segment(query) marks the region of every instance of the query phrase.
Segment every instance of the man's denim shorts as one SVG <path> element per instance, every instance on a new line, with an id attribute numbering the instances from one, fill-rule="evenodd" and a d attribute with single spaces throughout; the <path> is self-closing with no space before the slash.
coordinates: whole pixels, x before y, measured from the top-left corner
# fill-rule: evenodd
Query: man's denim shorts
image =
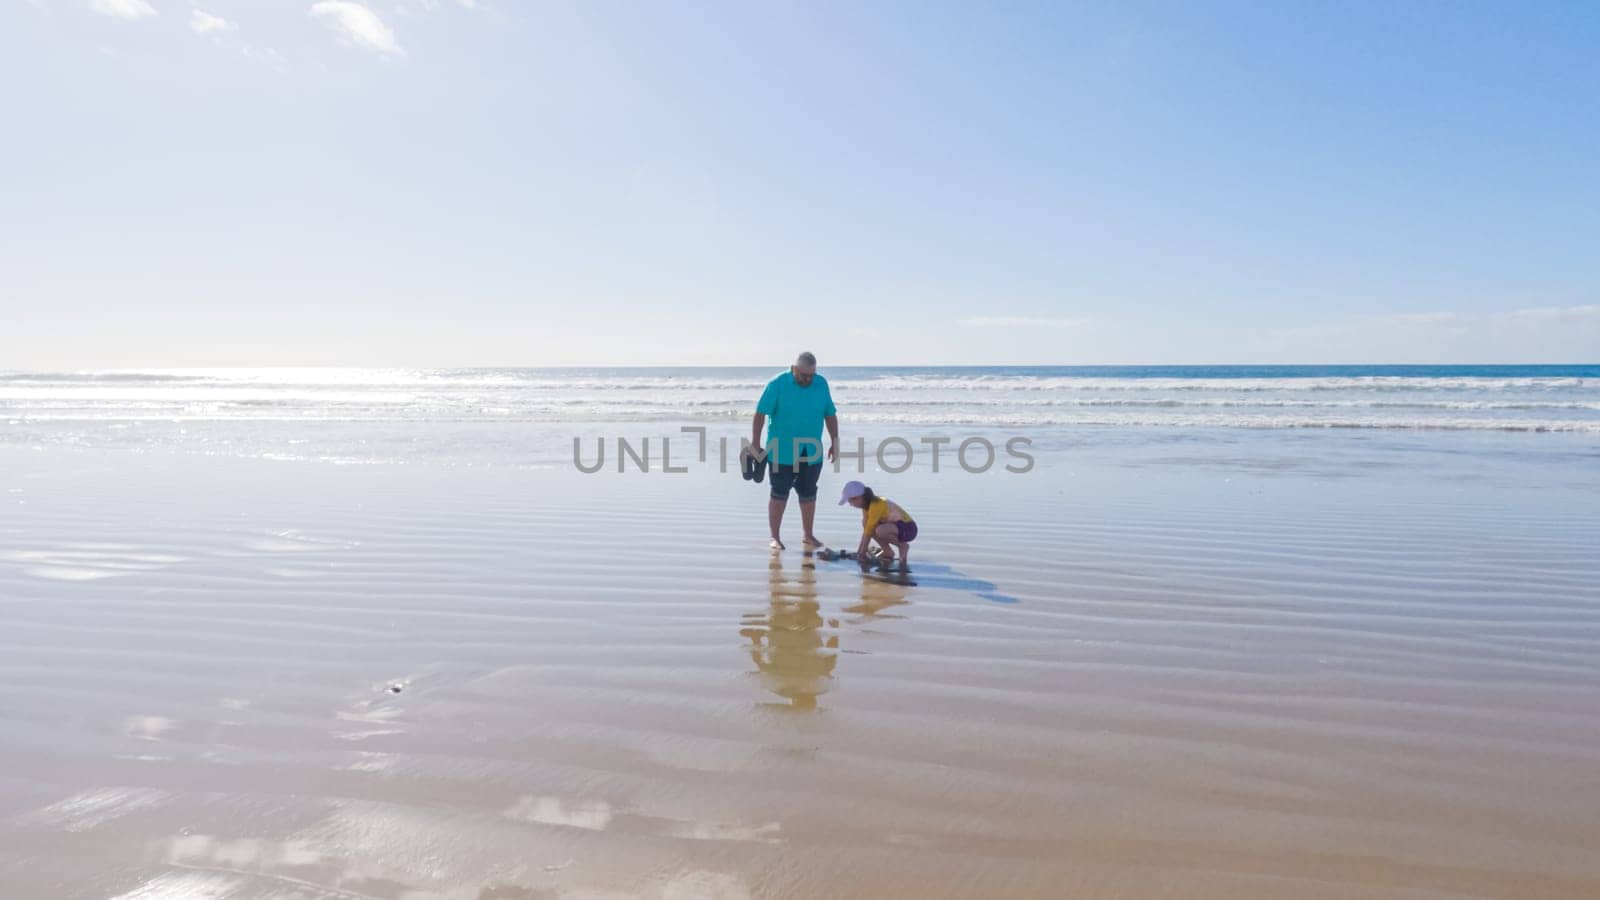
<path id="1" fill-rule="evenodd" d="M 770 491 L 772 499 L 787 500 L 791 487 L 802 502 L 814 502 L 817 494 L 819 478 L 824 464 L 820 461 L 815 463 L 787 464 L 771 463 L 770 480 Z"/>

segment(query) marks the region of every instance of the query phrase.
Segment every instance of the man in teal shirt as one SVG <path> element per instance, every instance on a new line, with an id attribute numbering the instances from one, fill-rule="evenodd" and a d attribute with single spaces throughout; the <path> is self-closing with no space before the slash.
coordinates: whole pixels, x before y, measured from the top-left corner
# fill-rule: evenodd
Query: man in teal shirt
<path id="1" fill-rule="evenodd" d="M 828 460 L 835 460 L 838 440 L 837 414 L 826 379 L 816 373 L 816 359 L 811 352 L 802 352 L 790 369 L 769 381 L 759 400 L 753 421 L 751 446 L 766 448 L 771 488 L 768 509 L 772 549 L 785 549 L 780 537 L 781 524 L 791 488 L 798 495 L 804 532 L 804 546 L 813 550 L 824 546 L 813 534 L 816 495 L 823 462 L 820 438 L 825 424 L 829 435 Z M 765 445 L 761 440 L 763 427 L 770 420 Z"/>

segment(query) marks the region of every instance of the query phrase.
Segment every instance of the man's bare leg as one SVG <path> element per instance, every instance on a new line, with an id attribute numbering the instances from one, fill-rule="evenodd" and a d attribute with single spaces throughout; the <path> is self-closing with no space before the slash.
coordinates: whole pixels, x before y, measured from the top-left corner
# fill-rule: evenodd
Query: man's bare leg
<path id="1" fill-rule="evenodd" d="M 801 512 L 804 535 L 803 544 L 806 548 L 814 549 L 823 547 L 822 542 L 815 537 L 813 531 L 816 504 L 815 500 L 809 501 L 802 500 L 799 504 Z"/>
<path id="2" fill-rule="evenodd" d="M 785 549 L 780 537 L 781 525 L 787 503 L 787 498 L 781 499 L 769 498 L 769 505 L 768 509 L 771 540 L 771 548 L 780 550 Z"/>

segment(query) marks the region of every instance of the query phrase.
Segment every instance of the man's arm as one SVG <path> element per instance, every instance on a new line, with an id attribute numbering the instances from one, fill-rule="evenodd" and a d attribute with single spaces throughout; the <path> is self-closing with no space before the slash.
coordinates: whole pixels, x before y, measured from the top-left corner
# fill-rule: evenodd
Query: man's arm
<path id="1" fill-rule="evenodd" d="M 827 451 L 827 458 L 831 462 L 836 460 L 837 446 L 839 439 L 838 419 L 836 415 L 830 415 L 825 418 L 825 423 L 829 436 L 830 444 Z"/>
<path id="2" fill-rule="evenodd" d="M 761 437 L 766 421 L 766 415 L 761 412 L 756 412 L 753 417 L 752 430 L 752 434 L 750 444 L 752 451 L 758 450 L 761 446 Z"/>
<path id="3" fill-rule="evenodd" d="M 769 415 L 776 415 L 778 403 L 779 379 L 772 379 L 766 386 L 757 402 L 752 424 L 752 432 L 750 446 L 753 454 L 759 459 L 764 459 L 762 440 L 762 433 Z"/>

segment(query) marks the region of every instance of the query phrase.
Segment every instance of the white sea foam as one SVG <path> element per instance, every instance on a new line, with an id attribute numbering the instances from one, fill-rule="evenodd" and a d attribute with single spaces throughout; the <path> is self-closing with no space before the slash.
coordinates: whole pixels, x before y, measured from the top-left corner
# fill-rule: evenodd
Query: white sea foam
<path id="1" fill-rule="evenodd" d="M 250 455 L 299 459 L 305 448 L 262 445 L 258 429 L 273 423 L 368 424 L 393 423 L 452 424 L 704 422 L 731 423 L 747 418 L 771 369 L 406 370 L 402 369 L 160 369 L 143 371 L 0 373 L 0 443 L 99 444 L 119 428 L 119 441 L 137 442 L 153 428 L 178 426 L 179 436 L 213 454 L 252 448 Z M 826 369 L 843 418 L 854 425 L 1005 427 L 1344 429 L 1600 433 L 1600 369 L 1593 367 L 1408 368 L 1403 370 L 1315 369 Z M 339 458 L 355 463 L 376 455 L 360 446 L 340 450 Z M 405 456 L 391 447 L 385 459 Z"/>

